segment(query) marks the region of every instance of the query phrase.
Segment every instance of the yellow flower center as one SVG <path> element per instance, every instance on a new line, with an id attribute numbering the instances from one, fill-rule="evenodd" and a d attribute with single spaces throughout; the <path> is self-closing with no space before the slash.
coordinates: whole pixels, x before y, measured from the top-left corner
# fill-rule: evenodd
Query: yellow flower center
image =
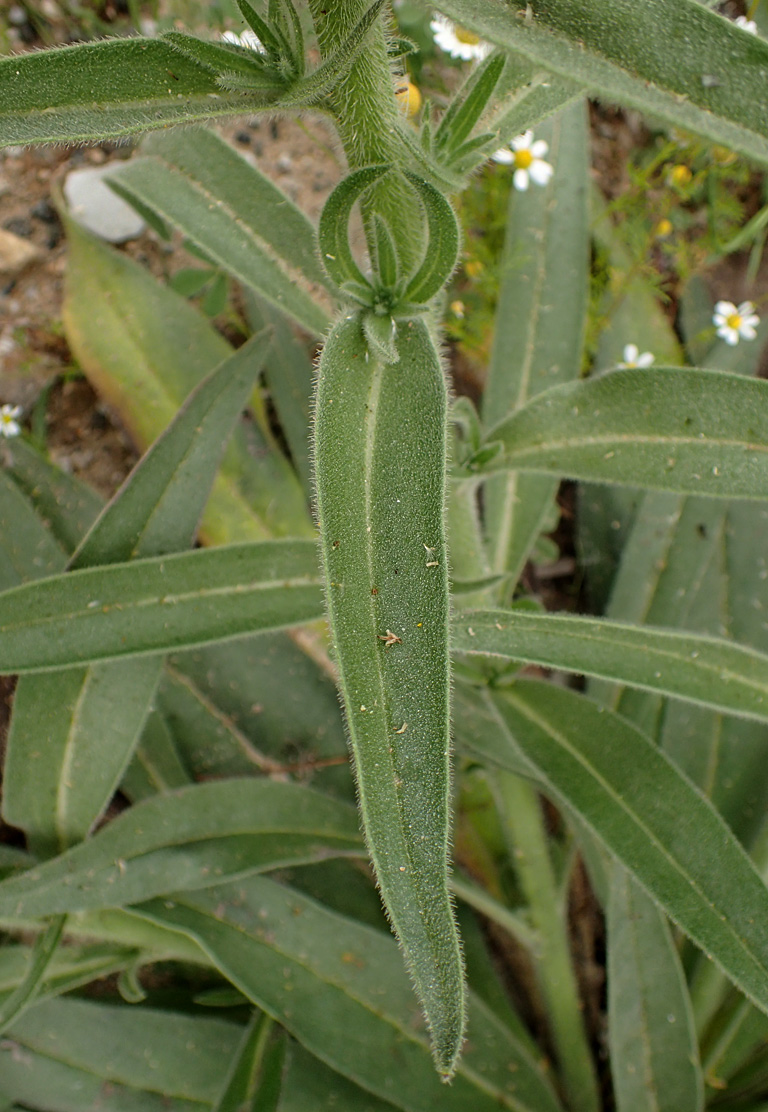
<path id="1" fill-rule="evenodd" d="M 529 149 L 522 149 L 514 152 L 515 164 L 517 169 L 527 170 L 532 164 L 535 158 Z"/>
<path id="2" fill-rule="evenodd" d="M 459 42 L 471 45 L 478 45 L 480 41 L 479 36 L 471 32 L 460 26 L 456 26 L 454 31 Z"/>
<path id="3" fill-rule="evenodd" d="M 726 316 L 726 323 L 729 328 L 738 331 L 742 325 L 743 317 L 738 313 L 734 313 Z"/>

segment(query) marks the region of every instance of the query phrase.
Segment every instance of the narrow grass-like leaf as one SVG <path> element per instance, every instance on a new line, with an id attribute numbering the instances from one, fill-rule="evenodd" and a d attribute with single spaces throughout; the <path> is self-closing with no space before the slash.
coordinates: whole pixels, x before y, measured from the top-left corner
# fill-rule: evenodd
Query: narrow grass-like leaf
<path id="1" fill-rule="evenodd" d="M 489 471 L 509 468 L 556 474 L 572 478 L 696 494 L 757 499 L 768 498 L 768 383 L 724 373 L 672 368 L 652 368 L 640 370 L 623 370 L 547 390 L 488 433 L 488 440 L 502 442 L 505 451 L 487 465 Z"/>
<path id="2" fill-rule="evenodd" d="M 464 1018 L 462 961 L 447 886 L 447 862 L 450 780 L 448 612 L 447 558 L 443 522 L 446 392 L 439 359 L 423 322 L 402 322 L 397 329 L 398 362 L 389 366 L 369 356 L 358 316 L 345 317 L 328 337 L 319 368 L 315 431 L 315 476 L 328 609 L 354 758 L 363 823 L 383 900 L 430 1024 L 439 1071 L 451 1075 L 462 1043 Z"/>
<path id="3" fill-rule="evenodd" d="M 24 1106 L 62 1112 L 83 1112 L 102 1108 L 106 1112 L 202 1112 L 214 1103 L 221 1086 L 227 1065 L 238 1044 L 243 1028 L 217 1018 L 68 998 L 41 1002 L 18 1021 L 0 1047 L 0 1067 L 3 1089 Z"/>
<path id="4" fill-rule="evenodd" d="M 486 426 L 497 424 L 544 389 L 579 378 L 588 292 L 589 250 L 588 140 L 585 103 L 579 100 L 539 128 L 536 139 L 549 142 L 548 158 L 555 169 L 547 186 L 523 193 L 511 190 L 504 251 L 500 265 L 500 287 L 488 379 L 483 398 L 483 418 Z M 512 591 L 552 506 L 557 488 L 557 479 L 514 472 L 489 479 L 484 486 L 484 513 L 492 571 L 509 575 L 508 593 Z"/>
<path id="5" fill-rule="evenodd" d="M 122 193 L 146 204 L 206 252 L 206 256 L 252 288 L 315 335 L 322 335 L 328 324 L 327 310 L 310 285 L 323 286 L 327 282 L 317 257 L 317 240 L 313 226 L 289 198 L 212 130 L 204 129 L 178 130 L 148 138 L 142 146 L 141 157 L 123 163 L 108 177 Z"/>
<path id="6" fill-rule="evenodd" d="M 528 680 L 492 697 L 498 714 L 508 732 L 509 745 L 528 762 L 532 776 L 539 778 L 543 789 L 577 813 L 618 860 L 636 877 L 668 915 L 716 962 L 727 976 L 763 1011 L 768 1011 L 768 946 L 763 925 L 768 915 L 768 889 L 742 847 L 711 804 L 662 752 L 630 723 L 573 692 Z"/>
<path id="7" fill-rule="evenodd" d="M 86 483 L 56 466 L 24 440 L 18 438 L 9 444 L 6 473 L 27 497 L 67 554 L 71 555 L 103 507 L 103 499 Z M 0 530 L 0 534 L 6 536 L 6 530 Z"/>
<path id="8" fill-rule="evenodd" d="M 258 90 L 262 92 L 275 94 L 279 92 L 283 83 L 277 74 L 270 70 L 264 57 L 252 51 L 223 42 L 210 42 L 179 31 L 164 32 L 163 40 L 186 58 L 212 72 L 216 76 L 218 87 Z M 221 79 L 225 77 L 239 79 L 238 83 L 227 83 Z"/>
<path id="9" fill-rule="evenodd" d="M 110 137 L 121 137 L 172 124 L 252 111 L 265 105 L 264 94 L 224 95 L 211 68 L 197 63 L 161 40 L 134 37 L 69 46 L 0 58 L 0 145 L 54 142 L 91 142 Z"/>
<path id="10" fill-rule="evenodd" d="M 349 769 L 349 756 L 335 682 L 317 660 L 285 635 L 268 633 L 234 642 L 220 643 L 175 656 L 167 666 L 158 701 L 172 733 L 181 759 L 193 778 L 251 775 L 255 772 L 312 774 L 312 784 L 325 792 L 351 801 L 355 797 Z"/>
<path id="11" fill-rule="evenodd" d="M 410 986 L 394 941 L 383 933 L 328 910 L 298 892 L 263 878 L 252 878 L 241 883 L 141 905 L 136 911 L 156 923 L 174 928 L 196 940 L 226 977 L 327 1065 L 404 1112 L 534 1112 L 556 1112 L 560 1107 L 540 1065 L 476 996 L 471 999 L 473 1035 L 450 1086 L 443 1085 L 433 1067 L 425 1030 L 419 1023 Z"/>
<path id="12" fill-rule="evenodd" d="M 4 768 L 3 814 L 5 821 L 25 831 L 29 848 L 40 857 L 50 856 L 86 836 L 113 794 L 145 723 L 148 705 L 157 686 L 161 664 L 159 658 L 143 658 L 123 662 L 120 666 L 66 667 L 48 674 L 20 677 L 16 690 Z M 66 584 L 69 575 L 58 580 Z"/>
<path id="13" fill-rule="evenodd" d="M 24 977 L 11 993 L 0 1005 L 0 1034 L 4 1033 L 7 1029 L 34 1001 L 41 989 L 62 937 L 66 916 L 58 915 L 48 923 L 46 928 L 37 938 L 29 950 L 29 963 Z"/>
<path id="14" fill-rule="evenodd" d="M 305 494 L 309 499 L 311 490 L 311 467 L 309 457 L 312 385 L 314 369 L 309 349 L 296 335 L 294 330 L 282 315 L 246 289 L 244 293 L 248 318 L 255 331 L 268 326 L 273 334 L 273 342 L 265 368 L 264 375 L 270 398 L 277 414 L 279 425 L 288 447 L 293 464 L 300 477 Z"/>
<path id="15" fill-rule="evenodd" d="M 72 222 L 67 222 L 70 258 L 64 315 L 68 339 L 82 367 L 102 397 L 115 407 L 141 449 L 147 449 L 170 423 L 191 391 L 233 352 L 231 347 L 195 309 L 125 256 L 111 250 Z M 225 543 L 235 540 L 264 540 L 273 535 L 313 535 L 303 494 L 291 467 L 276 449 L 262 405 L 248 429 L 236 428 L 201 523 L 200 535 L 207 543 Z"/>
<path id="16" fill-rule="evenodd" d="M 273 1041 L 270 1047 L 270 1039 L 274 1032 L 274 1024 L 266 1014 L 255 1012 L 230 1067 L 224 1090 L 214 1106 L 213 1112 L 276 1112 L 280 1095 L 285 1051 L 285 1035 Z"/>
<path id="17" fill-rule="evenodd" d="M 20 489 L 5 472 L 0 472 L 0 589 L 5 590 L 30 580 L 47 576 L 63 570 L 67 559 L 65 552 Z"/>
<path id="18" fill-rule="evenodd" d="M 134 655 L 161 653 L 234 636 L 298 624 L 315 619 L 323 612 L 313 541 L 278 541 L 259 544 L 234 545 L 80 571 L 19 587 L 0 595 L 0 672 L 46 671 L 71 665 Z"/>
<path id="19" fill-rule="evenodd" d="M 434 135 L 435 147 L 446 147 L 450 150 L 454 150 L 467 140 L 486 108 L 500 79 L 506 60 L 505 54 L 497 51 L 471 72 L 465 84 L 454 98 L 442 117 Z"/>
<path id="20" fill-rule="evenodd" d="M 617 1112 L 702 1112 L 704 1094 L 691 1006 L 680 959 L 665 918 L 657 906 L 620 865 L 614 864 L 611 876 L 610 899 L 607 911 L 608 955 L 608 1036 Z"/>
<path id="21" fill-rule="evenodd" d="M 687 700 L 731 714 L 768 721 L 768 655 L 724 638 L 628 624 L 612 620 L 516 610 L 470 610 L 457 614 L 453 622 L 452 649 L 465 653 L 487 653 L 548 667 L 592 675 Z"/>
<path id="22" fill-rule="evenodd" d="M 0 883 L 0 916 L 28 919 L 43 915 L 123 906 L 167 892 L 201 888 L 249 873 L 336 856 L 364 853 L 355 808 L 299 785 L 252 778 L 192 785 L 148 800 L 127 810 L 88 840 L 38 867 Z"/>
<path id="23" fill-rule="evenodd" d="M 494 0 L 440 0 L 439 9 L 469 30 L 496 44 L 522 54 L 532 62 L 569 81 L 578 82 L 586 91 L 664 120 L 668 124 L 698 134 L 759 161 L 768 161 L 764 100 L 754 91 L 768 71 L 768 44 L 744 32 L 695 0 L 680 0 L 672 5 L 663 0 L 621 0 L 607 8 L 602 0 L 532 0 L 526 5 L 502 6 Z"/>

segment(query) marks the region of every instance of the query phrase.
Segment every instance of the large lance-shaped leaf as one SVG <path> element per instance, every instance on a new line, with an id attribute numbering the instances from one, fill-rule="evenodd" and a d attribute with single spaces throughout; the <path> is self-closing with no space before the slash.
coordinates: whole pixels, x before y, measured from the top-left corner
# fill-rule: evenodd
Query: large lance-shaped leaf
<path id="1" fill-rule="evenodd" d="M 243 1028 L 216 1018 L 67 998 L 42 1002 L 17 1021 L 0 1047 L 0 1070 L 3 1090 L 25 1107 L 64 1112 L 199 1112 L 211 1107 L 223 1083 L 227 1067 L 239 1043 Z"/>
<path id="2" fill-rule="evenodd" d="M 5 766 L 3 812 L 7 820 L 25 829 L 32 848 L 42 854 L 53 852 L 85 836 L 107 804 L 125 770 L 147 715 L 161 673 L 162 659 L 133 660 L 120 665 L 74 668 L 52 677 L 24 677 L 19 683 Z M 221 452 L 250 392 L 264 353 L 263 337 L 256 337 L 198 387 L 169 427 L 143 459 L 85 537 L 70 561 L 70 570 L 113 563 L 139 555 L 159 555 L 191 545 L 212 484 Z"/>
<path id="3" fill-rule="evenodd" d="M 141 146 L 142 157 L 122 164 L 108 177 L 123 195 L 153 209 L 204 250 L 205 254 L 314 334 L 322 336 L 328 325 L 327 312 L 311 294 L 310 283 L 323 287 L 327 280 L 319 261 L 315 231 L 306 217 L 279 188 L 209 129 L 177 130 L 151 137 Z"/>
<path id="4" fill-rule="evenodd" d="M 658 907 L 618 864 L 613 865 L 607 914 L 608 950 L 608 1035 L 617 1112 L 701 1112 L 704 1094 L 691 1007 L 681 963 L 668 926 Z"/>
<path id="5" fill-rule="evenodd" d="M 464 1003 L 463 966 L 447 883 L 450 795 L 448 585 L 443 516 L 446 445 L 446 390 L 439 359 L 426 326 L 420 320 L 398 322 L 395 332 L 398 360 L 394 365 L 369 352 L 359 315 L 348 315 L 337 324 L 326 343 L 318 371 L 315 434 L 316 499 L 329 614 L 352 749 L 363 823 L 382 898 L 404 954 L 433 1036 L 437 1069 L 450 1077 L 463 1042 Z"/>
<path id="6" fill-rule="evenodd" d="M 38 867 L 0 883 L 0 916 L 27 919 L 53 914 L 123 906 L 168 892 L 208 887 L 242 875 L 341 855 L 363 855 L 364 849 L 355 807 L 329 798 L 304 786 L 262 779 L 241 779 L 193 785 L 136 804 L 86 841 Z"/>
<path id="7" fill-rule="evenodd" d="M 509 468 L 548 473 L 578 479 L 724 497 L 768 498 L 768 383 L 731 374 L 675 368 L 623 370 L 547 390 L 488 433 L 488 440 L 502 443 L 504 451 L 487 465 L 490 471 Z"/>
<path id="8" fill-rule="evenodd" d="M 440 10 L 486 39 L 520 53 L 559 76 L 581 84 L 586 91 L 639 110 L 763 162 L 768 162 L 768 135 L 765 98 L 762 94 L 768 74 L 768 44 L 745 32 L 695 0 L 620 0 L 607 6 L 604 0 L 532 0 L 504 6 L 495 0 L 440 0 Z"/>
<path id="9" fill-rule="evenodd" d="M 131 562 L 75 572 L 19 587 L 0 595 L 0 673 L 56 670 L 70 665 L 135 655 L 154 654 L 253 632 L 286 627 L 319 618 L 323 610 L 314 542 L 288 540 L 229 546 Z"/>
<path id="10" fill-rule="evenodd" d="M 768 720 L 768 655 L 724 638 L 626 624 L 611 620 L 515 610 L 471 610 L 455 615 L 451 646 L 456 652 L 489 654 L 598 677 L 681 698 L 740 716 Z"/>
<path id="11" fill-rule="evenodd" d="M 768 915 L 768 889 L 742 847 L 712 805 L 657 747 L 628 722 L 574 692 L 538 682 L 524 681 L 492 697 L 500 721 L 506 729 L 515 764 L 522 756 L 544 790 L 578 815 L 622 864 L 633 873 L 666 913 L 720 966 L 725 974 L 761 1009 L 768 1012 L 768 941 L 763 927 Z"/>
<path id="12" fill-rule="evenodd" d="M 432 1064 L 427 1036 L 394 939 L 325 908 L 296 891 L 259 876 L 234 884 L 143 904 L 134 910 L 154 922 L 177 930 L 197 941 L 224 975 L 320 1059 L 356 1084 L 407 1112 L 556 1112 L 560 1107 L 539 1063 L 477 997 L 471 997 L 471 1036 L 450 1087 L 443 1084 Z"/>
<path id="13" fill-rule="evenodd" d="M 177 294 L 159 284 L 144 268 L 109 248 L 68 219 L 69 262 L 64 313 L 68 339 L 81 365 L 98 392 L 117 410 L 141 449 L 147 449 L 171 422 L 182 403 L 203 378 L 232 354 L 232 348 L 203 316 Z M 275 445 L 261 398 L 255 392 L 251 397 L 255 420 L 247 428 L 237 427 L 225 456 L 200 528 L 201 539 L 211 544 L 245 540 L 263 540 L 269 537 L 311 535 L 313 531 L 304 496 L 293 470 Z"/>
<path id="14" fill-rule="evenodd" d="M 581 101 L 564 110 L 537 131 L 537 138 L 549 141 L 548 158 L 556 169 L 547 187 L 522 192 L 511 190 L 505 244 L 501 265 L 499 299 L 495 317 L 493 349 L 483 401 L 484 424 L 494 425 L 546 388 L 579 377 L 587 299 L 589 244 L 586 109 Z M 509 575 L 512 589 L 552 506 L 559 480 L 510 472 L 485 482 L 483 499 L 492 571 Z"/>
<path id="15" fill-rule="evenodd" d="M 164 41 L 138 38 L 124 38 L 0 58 L 0 145 L 54 142 L 82 143 L 108 137 L 121 137 L 183 121 L 194 121 L 218 116 L 247 113 L 266 104 L 263 92 L 225 93 L 218 84 L 214 70 L 185 56 Z"/>

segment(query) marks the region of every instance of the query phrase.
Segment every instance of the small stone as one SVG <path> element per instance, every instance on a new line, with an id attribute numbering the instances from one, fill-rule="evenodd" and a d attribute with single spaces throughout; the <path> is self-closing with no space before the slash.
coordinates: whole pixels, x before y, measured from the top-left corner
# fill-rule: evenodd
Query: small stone
<path id="1" fill-rule="evenodd" d="M 19 274 L 29 265 L 40 258 L 41 253 L 36 247 L 10 231 L 0 229 L 0 274 L 4 277 L 12 277 Z"/>
<path id="2" fill-rule="evenodd" d="M 4 222 L 3 227 L 14 235 L 23 238 L 30 238 L 33 232 L 33 228 L 30 220 L 25 217 L 15 217 Z"/>
<path id="3" fill-rule="evenodd" d="M 251 134 L 247 131 L 241 130 L 236 133 L 235 138 L 238 143 L 245 146 L 249 146 L 251 141 Z"/>
<path id="4" fill-rule="evenodd" d="M 33 217 L 47 224 L 55 224 L 59 223 L 59 218 L 55 208 L 48 199 L 42 199 L 33 206 L 30 212 Z"/>
<path id="5" fill-rule="evenodd" d="M 278 158 L 276 164 L 278 170 L 282 173 L 287 173 L 291 171 L 293 167 L 293 161 L 290 155 L 283 153 Z"/>
<path id="6" fill-rule="evenodd" d="M 111 166 L 73 170 L 67 175 L 64 185 L 64 195 L 73 218 L 86 228 L 101 238 L 112 243 L 122 243 L 138 237 L 145 229 L 145 222 L 131 207 L 109 188 L 104 179 Z"/>

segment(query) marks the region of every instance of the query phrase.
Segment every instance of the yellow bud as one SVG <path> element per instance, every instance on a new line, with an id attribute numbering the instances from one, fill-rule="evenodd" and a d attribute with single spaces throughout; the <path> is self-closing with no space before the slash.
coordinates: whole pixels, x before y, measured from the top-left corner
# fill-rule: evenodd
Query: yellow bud
<path id="1" fill-rule="evenodd" d="M 655 230 L 655 235 L 659 238 L 663 238 L 669 236 L 673 230 L 673 226 L 670 220 L 666 218 L 662 218 L 658 223 Z"/>
<path id="2" fill-rule="evenodd" d="M 465 273 L 471 278 L 477 278 L 484 269 L 483 263 L 477 259 L 469 260 L 464 264 Z"/>
<path id="3" fill-rule="evenodd" d="M 402 112 L 409 118 L 414 118 L 419 112 L 422 102 L 422 98 L 418 87 L 407 79 L 396 89 L 396 98 Z"/>
<path id="4" fill-rule="evenodd" d="M 677 164 L 671 169 L 670 178 L 672 184 L 679 187 L 683 187 L 689 184 L 693 176 L 689 167 L 683 164 Z"/>
<path id="5" fill-rule="evenodd" d="M 465 304 L 460 300 L 454 300 L 450 305 L 450 309 L 453 315 L 461 319 L 465 316 Z"/>

